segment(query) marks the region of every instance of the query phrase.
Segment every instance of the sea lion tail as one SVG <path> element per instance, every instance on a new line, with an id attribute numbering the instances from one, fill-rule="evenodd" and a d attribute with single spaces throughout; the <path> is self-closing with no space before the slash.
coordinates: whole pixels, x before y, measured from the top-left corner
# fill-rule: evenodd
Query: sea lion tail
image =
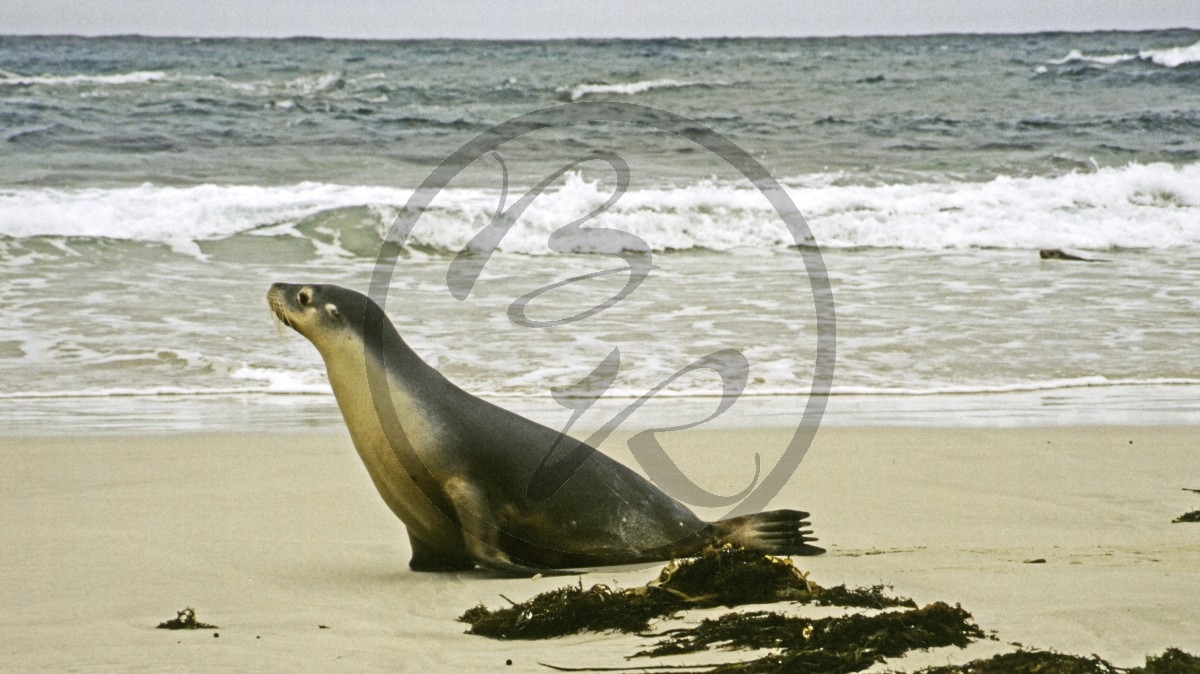
<path id="1" fill-rule="evenodd" d="M 775 510 L 752 515 L 737 517 L 719 521 L 713 525 L 718 533 L 721 543 L 731 543 L 753 551 L 776 555 L 796 555 L 807 556 L 823 554 L 825 550 L 810 543 L 817 540 L 809 529 L 808 513 L 794 510 Z"/>

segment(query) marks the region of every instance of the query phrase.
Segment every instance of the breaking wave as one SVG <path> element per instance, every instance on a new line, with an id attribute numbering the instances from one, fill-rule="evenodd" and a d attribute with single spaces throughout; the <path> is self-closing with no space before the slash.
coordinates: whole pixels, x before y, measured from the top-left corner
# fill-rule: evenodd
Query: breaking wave
<path id="1" fill-rule="evenodd" d="M 1020 249 L 1055 248 L 1163 248 L 1200 245 L 1200 165 L 1134 164 L 1052 177 L 999 177 L 987 182 L 962 182 L 934 176 L 908 184 L 843 185 L 833 176 L 815 175 L 784 182 L 820 246 L 919 249 L 1005 248 Z M 368 242 L 348 253 L 371 256 L 412 193 L 404 189 L 305 182 L 281 186 L 202 185 L 190 187 L 155 186 L 71 189 L 0 188 L 0 236 L 16 239 L 31 237 L 76 237 L 158 242 L 195 254 L 200 242 L 242 235 L 303 237 L 334 245 L 351 239 Z M 642 237 L 655 251 L 759 249 L 783 249 L 796 244 L 763 195 L 748 187 L 702 182 L 678 187 L 630 189 L 613 208 L 586 225 L 622 230 Z M 551 253 L 546 241 L 551 233 L 602 204 L 610 195 L 610 186 L 571 175 L 557 189 L 541 194 L 499 243 L 500 251 L 534 255 Z M 498 192 L 480 189 L 447 189 L 437 196 L 407 240 L 408 245 L 444 252 L 459 251 L 489 222 L 497 207 Z M 577 252 L 612 252 L 591 241 Z"/>
<path id="2" fill-rule="evenodd" d="M 1161 49 L 1141 50 L 1136 53 L 1128 53 L 1105 55 L 1085 55 L 1079 50 L 1072 50 L 1063 58 L 1050 61 L 1052 65 L 1061 65 L 1072 62 L 1088 62 L 1103 65 L 1113 65 L 1127 61 L 1140 60 L 1147 61 L 1163 67 L 1174 68 L 1187 64 L 1200 62 L 1200 41 L 1190 46 Z"/>

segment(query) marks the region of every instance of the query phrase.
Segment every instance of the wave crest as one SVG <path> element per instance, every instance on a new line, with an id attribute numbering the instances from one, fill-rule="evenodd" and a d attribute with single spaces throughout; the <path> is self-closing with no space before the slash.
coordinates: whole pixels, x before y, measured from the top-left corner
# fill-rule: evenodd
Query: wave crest
<path id="1" fill-rule="evenodd" d="M 590 83 L 579 84 L 572 87 L 558 87 L 560 92 L 570 91 L 569 101 L 577 101 L 586 96 L 606 94 L 615 95 L 633 95 L 660 88 L 678 88 L 696 86 L 711 86 L 711 83 L 684 82 L 668 79 L 659 79 L 616 84 Z"/>
<path id="2" fill-rule="evenodd" d="M 987 182 L 961 182 L 933 175 L 909 184 L 847 185 L 826 174 L 787 180 L 787 190 L 809 222 L 817 243 L 826 247 L 867 247 L 935 250 L 979 247 L 1021 249 L 1056 248 L 1163 248 L 1200 245 L 1200 165 L 1135 164 L 1051 177 L 999 177 Z M 301 183 L 282 186 L 222 186 L 167 187 L 150 185 L 115 189 L 0 189 L 0 235 L 15 239 L 30 237 L 81 237 L 158 242 L 195 254 L 200 243 L 243 235 L 296 237 L 311 241 L 318 248 L 355 256 L 372 256 L 412 192 L 386 187 Z M 617 229 L 643 238 L 655 251 L 759 249 L 782 250 L 796 244 L 767 200 L 751 187 L 702 182 L 688 186 L 631 189 L 608 211 L 585 226 Z M 552 253 L 546 241 L 551 233 L 602 204 L 612 188 L 570 173 L 563 184 L 536 199 L 498 245 L 500 251 L 535 255 Z M 492 219 L 499 195 L 494 189 L 445 189 L 422 215 L 407 244 L 436 251 L 458 252 Z M 591 242 L 588 251 L 617 252 Z"/>
<path id="3" fill-rule="evenodd" d="M 125 73 L 102 75 L 85 75 L 81 74 L 65 75 L 49 75 L 29 76 L 0 71 L 0 85 L 19 86 L 31 86 L 35 85 L 52 86 L 104 85 L 113 86 L 144 84 L 172 79 L 171 75 L 161 71 L 140 71 Z"/>
<path id="4" fill-rule="evenodd" d="M 1163 67 L 1173 68 L 1192 63 L 1200 63 L 1200 41 L 1190 46 L 1159 49 L 1141 50 L 1135 54 L 1129 53 L 1106 55 L 1086 55 L 1077 49 L 1072 49 L 1064 58 L 1048 61 L 1053 65 L 1062 65 L 1073 62 L 1085 62 L 1103 65 L 1111 65 L 1136 60 L 1148 61 Z"/>
<path id="5" fill-rule="evenodd" d="M 1138 57 L 1142 59 L 1149 60 L 1159 65 L 1172 68 L 1186 64 L 1200 62 L 1200 41 L 1190 46 L 1156 50 L 1144 50 L 1139 52 Z"/>

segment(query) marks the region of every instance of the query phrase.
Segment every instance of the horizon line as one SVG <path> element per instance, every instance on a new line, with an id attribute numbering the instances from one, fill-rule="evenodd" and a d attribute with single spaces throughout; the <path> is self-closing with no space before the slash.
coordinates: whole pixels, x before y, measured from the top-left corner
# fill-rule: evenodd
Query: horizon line
<path id="1" fill-rule="evenodd" d="M 1200 25 L 1151 28 L 1053 29 L 1019 31 L 997 31 L 991 30 L 876 33 L 841 33 L 794 35 L 716 35 L 682 36 L 676 35 L 636 36 L 481 37 L 440 36 L 422 37 L 380 37 L 326 36 L 300 33 L 288 35 L 266 35 L 222 34 L 200 35 L 162 33 L 118 32 L 92 34 L 73 32 L 52 33 L 32 32 L 0 32 L 0 38 L 69 38 L 92 39 L 116 38 L 222 40 L 317 40 L 361 42 L 508 42 L 653 41 L 754 40 L 791 40 L 816 39 L 945 37 L 964 36 L 1028 36 L 1058 34 L 1136 33 L 1186 31 L 1200 31 Z"/>

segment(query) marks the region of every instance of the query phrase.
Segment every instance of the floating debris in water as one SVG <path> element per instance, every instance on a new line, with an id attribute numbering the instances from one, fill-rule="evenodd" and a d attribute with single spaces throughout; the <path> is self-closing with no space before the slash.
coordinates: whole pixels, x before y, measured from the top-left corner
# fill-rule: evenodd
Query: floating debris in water
<path id="1" fill-rule="evenodd" d="M 160 629 L 178 630 L 185 629 L 219 629 L 218 626 L 197 621 L 195 615 L 195 609 L 188 607 L 177 612 L 177 617 L 171 620 L 165 621 L 156 626 Z"/>

